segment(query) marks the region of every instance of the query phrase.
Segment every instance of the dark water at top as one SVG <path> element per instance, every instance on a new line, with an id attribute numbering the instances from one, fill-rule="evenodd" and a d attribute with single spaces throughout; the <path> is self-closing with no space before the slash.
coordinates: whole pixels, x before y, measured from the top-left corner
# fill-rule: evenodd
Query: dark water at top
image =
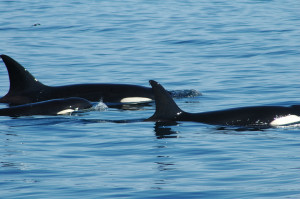
<path id="1" fill-rule="evenodd" d="M 196 90 L 204 95 L 191 98 L 179 98 L 175 100 L 182 109 L 191 112 L 197 112 L 252 105 L 282 105 L 299 104 L 300 100 L 300 49 L 300 2 L 275 0 L 213 1 L 78 1 L 0 1 L 0 53 L 9 55 L 18 61 L 42 82 L 48 85 L 60 85 L 76 83 L 126 83 L 147 86 L 149 78 L 156 80 L 171 90 Z M 154 104 L 135 110 L 108 109 L 104 111 L 95 111 L 80 115 L 51 117 L 41 116 L 14 118 L 0 117 L 0 198 L 300 198 L 300 126 L 294 126 L 268 129 L 263 131 L 239 131 L 231 128 L 220 130 L 219 127 L 190 122 L 181 122 L 177 124 L 159 124 L 148 122 L 113 123 L 107 120 L 131 120 L 147 118 L 154 113 Z M 1 61 L 0 78 L 0 96 L 5 95 L 9 88 L 8 75 Z"/>

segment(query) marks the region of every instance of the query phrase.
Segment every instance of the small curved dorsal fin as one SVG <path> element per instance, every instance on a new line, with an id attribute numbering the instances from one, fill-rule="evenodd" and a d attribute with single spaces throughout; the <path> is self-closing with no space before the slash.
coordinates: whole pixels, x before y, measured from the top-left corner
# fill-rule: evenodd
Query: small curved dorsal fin
<path id="1" fill-rule="evenodd" d="M 164 120 L 170 120 L 174 119 L 183 112 L 178 106 L 175 102 L 171 96 L 164 88 L 164 87 L 157 82 L 153 80 L 149 80 L 150 84 L 152 87 L 155 98 L 156 110 L 153 116 L 151 116 L 148 120 L 152 121 L 154 120 L 159 121 L 159 120 L 163 121 Z"/>

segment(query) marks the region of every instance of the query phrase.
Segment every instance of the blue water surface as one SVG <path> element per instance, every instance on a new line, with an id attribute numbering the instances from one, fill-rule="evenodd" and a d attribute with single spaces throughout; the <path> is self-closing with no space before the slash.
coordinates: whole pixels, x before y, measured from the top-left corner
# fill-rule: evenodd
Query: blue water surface
<path id="1" fill-rule="evenodd" d="M 80 83 L 124 83 L 149 86 L 148 80 L 154 79 L 170 90 L 195 90 L 201 92 L 202 96 L 175 98 L 176 103 L 185 111 L 198 112 L 253 105 L 288 105 L 300 103 L 300 1 L 291 0 L 195 1 L 154 1 L 138 0 L 118 1 L 57 1 L 0 1 L 0 54 L 7 54 L 18 61 L 45 85 L 60 85 Z M 133 110 L 109 108 L 103 111 L 96 111 L 70 116 L 35 116 L 15 118 L 0 117 L 0 198 L 186 198 L 300 198 L 300 126 L 274 128 L 258 131 L 244 129 L 226 128 L 191 122 L 165 123 L 144 122 L 140 120 L 150 117 L 155 109 L 155 104 Z M 0 96 L 5 95 L 9 88 L 9 81 L 5 65 L 0 61 Z M 115 122 L 111 120 L 128 120 L 132 122 Z M 1 103 L 0 108 L 7 106 Z"/>

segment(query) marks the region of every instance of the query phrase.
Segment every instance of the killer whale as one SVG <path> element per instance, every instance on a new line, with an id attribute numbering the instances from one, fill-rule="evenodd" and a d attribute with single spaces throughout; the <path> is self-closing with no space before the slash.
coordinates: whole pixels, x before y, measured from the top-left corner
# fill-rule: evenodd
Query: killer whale
<path id="1" fill-rule="evenodd" d="M 150 87 L 145 87 L 136 85 L 124 84 L 79 84 L 60 86 L 48 86 L 43 84 L 39 81 L 19 63 L 7 55 L 0 55 L 7 68 L 10 82 L 10 87 L 8 93 L 0 99 L 0 103 L 7 103 L 11 105 L 18 105 L 61 98 L 76 97 L 87 99 L 87 100 L 97 102 L 101 100 L 105 103 L 126 103 L 143 102 L 143 103 L 152 101 L 154 98 L 152 90 Z"/>
<path id="2" fill-rule="evenodd" d="M 75 111 L 92 108 L 92 104 L 87 100 L 82 98 L 74 97 L 70 97 L 72 98 L 60 99 L 56 99 L 39 102 L 15 106 L 7 108 L 0 109 L 0 116 L 6 116 L 17 117 L 21 116 L 42 115 L 56 115 L 69 114 Z"/>
<path id="3" fill-rule="evenodd" d="M 300 122 L 300 105 L 293 105 L 288 107 L 280 106 L 261 106 L 245 107 L 228 109 L 224 110 L 207 112 L 199 113 L 188 113 L 180 109 L 172 98 L 162 85 L 155 81 L 151 80 L 149 82 L 153 89 L 156 107 L 155 113 L 151 117 L 146 120 L 149 121 L 190 121 L 204 123 L 213 125 L 230 126 L 246 127 L 263 128 L 268 128 L 283 125 L 287 125 Z"/>

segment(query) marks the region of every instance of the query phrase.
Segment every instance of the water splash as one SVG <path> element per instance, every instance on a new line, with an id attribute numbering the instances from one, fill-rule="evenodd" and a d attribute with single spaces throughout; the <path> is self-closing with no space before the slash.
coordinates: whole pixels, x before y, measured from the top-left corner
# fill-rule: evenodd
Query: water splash
<path id="1" fill-rule="evenodd" d="M 168 91 L 171 93 L 172 97 L 177 98 L 190 98 L 200 96 L 202 96 L 202 93 L 196 90 L 192 89 L 189 89 L 185 90 L 174 90 Z"/>
<path id="2" fill-rule="evenodd" d="M 101 99 L 99 102 L 92 107 L 92 110 L 99 111 L 104 111 L 108 109 L 108 106 L 104 103 L 103 102 Z"/>

